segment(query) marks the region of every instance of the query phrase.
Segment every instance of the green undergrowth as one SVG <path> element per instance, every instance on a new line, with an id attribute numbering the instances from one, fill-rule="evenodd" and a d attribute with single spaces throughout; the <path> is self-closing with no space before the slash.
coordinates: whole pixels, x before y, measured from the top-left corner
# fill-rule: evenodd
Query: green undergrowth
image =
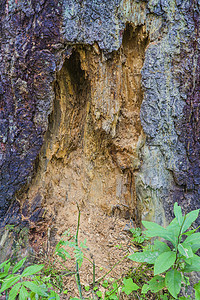
<path id="1" fill-rule="evenodd" d="M 185 215 L 183 214 L 180 206 L 175 202 L 174 209 L 174 213 L 175 217 L 169 225 L 165 228 L 153 222 L 143 221 L 143 226 L 146 228 L 144 232 L 139 228 L 131 228 L 130 231 L 132 235 L 131 241 L 134 251 L 133 253 L 128 252 L 124 257 L 114 264 L 110 270 L 97 279 L 95 274 L 96 268 L 95 261 L 88 258 L 85 254 L 85 250 L 88 246 L 86 240 L 79 242 L 80 212 L 79 208 L 76 236 L 71 235 L 68 230 L 57 244 L 52 259 L 41 264 L 26 265 L 26 258 L 24 258 L 17 263 L 13 264 L 12 260 L 7 260 L 0 264 L 0 297 L 4 296 L 6 300 L 18 300 L 67 299 L 77 300 L 80 299 L 102 299 L 109 300 L 132 299 L 177 299 L 181 300 L 190 299 L 200 300 L 200 281 L 193 286 L 193 295 L 188 294 L 191 289 L 190 278 L 191 271 L 200 271 L 200 258 L 197 252 L 200 247 L 200 232 L 197 232 L 199 228 L 194 229 L 192 225 L 199 215 L 199 210 L 195 210 Z M 126 258 L 135 262 L 127 274 L 121 278 L 115 279 L 110 276 L 113 269 L 119 264 L 123 265 Z M 80 272 L 84 260 L 87 260 L 91 266 L 92 281 L 85 285 L 81 282 Z M 67 277 L 75 276 L 79 297 L 71 297 L 65 282 Z M 69 259 L 74 261 L 74 267 L 73 271 L 66 268 L 66 263 Z"/>

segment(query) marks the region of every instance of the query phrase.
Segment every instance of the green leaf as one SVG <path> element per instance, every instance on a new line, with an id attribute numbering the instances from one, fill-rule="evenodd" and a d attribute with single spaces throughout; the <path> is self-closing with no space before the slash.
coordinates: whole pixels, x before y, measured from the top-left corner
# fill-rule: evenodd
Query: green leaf
<path id="1" fill-rule="evenodd" d="M 90 286 L 86 286 L 84 287 L 86 291 L 89 291 L 90 290 Z"/>
<path id="2" fill-rule="evenodd" d="M 174 263 L 176 259 L 176 255 L 175 252 L 169 251 L 167 252 L 165 252 L 158 256 L 158 257 L 155 262 L 154 267 L 154 275 L 158 275 L 158 274 L 162 273 L 170 268 Z"/>
<path id="3" fill-rule="evenodd" d="M 200 280 L 198 283 L 194 285 L 195 293 L 195 300 L 200 300 Z"/>
<path id="4" fill-rule="evenodd" d="M 65 261 L 66 261 L 66 257 L 70 259 L 71 259 L 71 257 L 69 253 L 63 248 L 60 248 L 57 252 L 58 255 Z"/>
<path id="5" fill-rule="evenodd" d="M 191 247 L 185 243 L 186 244 L 178 244 L 178 251 L 179 251 L 181 255 L 185 256 L 187 258 L 193 257 L 194 254 Z"/>
<path id="6" fill-rule="evenodd" d="M 8 274 L 10 267 L 11 263 L 9 261 L 9 263 L 5 265 L 4 270 L 4 272 Z"/>
<path id="7" fill-rule="evenodd" d="M 139 289 L 140 287 L 136 284 L 133 282 L 132 278 L 127 278 L 129 279 L 124 278 L 123 280 L 124 286 L 122 288 L 122 292 L 125 292 L 126 295 L 128 295 L 133 291 L 135 291 Z"/>
<path id="8" fill-rule="evenodd" d="M 156 293 L 161 290 L 165 287 L 165 281 L 164 277 L 162 277 L 158 275 L 155 276 L 148 282 L 150 290 L 154 293 Z"/>
<path id="9" fill-rule="evenodd" d="M 182 211 L 180 205 L 179 207 L 177 201 L 174 205 L 174 214 L 177 219 L 179 225 L 181 226 L 183 221 Z"/>
<path id="10" fill-rule="evenodd" d="M 49 295 L 47 294 L 45 289 L 32 282 L 28 281 L 24 281 L 26 282 L 23 282 L 23 285 L 30 289 L 31 291 L 39 295 L 47 297 Z"/>
<path id="11" fill-rule="evenodd" d="M 150 289 L 149 285 L 145 284 L 144 284 L 141 291 L 142 294 L 146 294 Z"/>
<path id="12" fill-rule="evenodd" d="M 200 232 L 196 233 L 194 233 L 186 238 L 183 244 L 185 244 L 185 243 L 190 245 L 194 253 L 200 248 Z"/>
<path id="13" fill-rule="evenodd" d="M 187 263 L 183 271 L 186 272 L 190 272 L 194 271 L 199 272 L 200 268 L 200 257 L 196 255 L 195 254 L 192 258 L 186 259 L 185 260 L 186 264 Z"/>
<path id="14" fill-rule="evenodd" d="M 10 268 L 11 263 L 9 261 L 8 263 L 4 265 L 4 272 L 2 272 L 4 273 L 0 272 L 0 278 L 3 278 L 7 276 Z"/>
<path id="15" fill-rule="evenodd" d="M 102 296 L 102 292 L 101 291 L 97 291 L 96 294 L 100 299 Z"/>
<path id="16" fill-rule="evenodd" d="M 24 286 L 22 286 L 19 293 L 19 300 L 25 300 L 29 297 L 29 293 L 28 292 Z"/>
<path id="17" fill-rule="evenodd" d="M 108 281 L 109 280 L 104 280 L 102 284 L 103 287 L 106 288 L 107 288 L 109 284 Z"/>
<path id="18" fill-rule="evenodd" d="M 182 276 L 182 281 L 186 286 L 190 286 L 190 284 L 189 277 L 185 276 Z"/>
<path id="19" fill-rule="evenodd" d="M 168 298 L 167 294 L 162 295 L 160 296 L 162 300 L 168 300 Z"/>
<path id="20" fill-rule="evenodd" d="M 0 271 L 10 260 L 10 259 L 6 261 L 4 261 L 4 262 L 0 264 Z"/>
<path id="21" fill-rule="evenodd" d="M 135 227 L 129 229 L 129 230 L 133 235 L 135 237 L 139 237 L 142 233 L 142 232 L 141 228 L 138 227 L 134 228 Z"/>
<path id="22" fill-rule="evenodd" d="M 56 253 L 59 257 L 63 259 L 63 261 L 66 261 L 66 259 L 65 255 L 61 252 L 57 251 L 59 252 L 56 252 Z"/>
<path id="23" fill-rule="evenodd" d="M 9 297 L 8 300 L 15 300 L 18 293 L 20 286 L 21 288 L 22 283 L 20 282 L 16 284 L 15 284 L 12 289 L 11 289 L 9 293 Z"/>
<path id="24" fill-rule="evenodd" d="M 84 242 L 80 242 L 80 247 L 84 249 L 87 249 L 88 248 L 86 244 L 87 240 L 85 239 L 84 238 Z"/>
<path id="25" fill-rule="evenodd" d="M 129 255 L 128 258 L 134 261 L 139 262 L 145 262 L 150 264 L 154 264 L 155 262 L 155 261 L 159 255 L 159 252 L 157 251 L 153 251 L 153 252 L 149 250 L 145 250 L 147 251 L 132 253 L 134 254 Z"/>
<path id="26" fill-rule="evenodd" d="M 170 224 L 166 227 L 166 230 L 170 237 L 171 237 L 171 241 L 175 248 L 178 242 L 178 238 L 181 228 L 181 226 L 179 224 L 177 219 L 176 218 L 172 220 Z"/>
<path id="27" fill-rule="evenodd" d="M 197 218 L 199 214 L 199 209 L 195 210 L 194 210 L 189 213 L 185 216 L 185 220 L 182 228 L 182 233 L 186 231 Z"/>
<path id="28" fill-rule="evenodd" d="M 83 262 L 84 255 L 82 251 L 79 247 L 76 246 L 74 250 L 76 261 L 78 264 L 80 268 Z"/>
<path id="29" fill-rule="evenodd" d="M 32 275 L 42 270 L 44 266 L 45 265 L 36 265 L 38 264 L 27 267 L 23 272 L 22 275 L 23 277 Z"/>
<path id="30" fill-rule="evenodd" d="M 196 228 L 185 232 L 182 234 L 185 235 L 190 236 L 191 235 L 197 231 L 197 228 L 198 230 L 200 226 Z"/>
<path id="31" fill-rule="evenodd" d="M 156 239 L 154 243 L 154 250 L 157 250 L 159 253 L 160 254 L 163 252 L 167 252 L 172 250 L 167 246 L 167 245 L 166 243 L 162 242 L 157 239 Z"/>
<path id="32" fill-rule="evenodd" d="M 132 239 L 132 242 L 134 242 L 138 244 L 142 244 L 145 240 L 145 237 L 143 236 L 138 236 L 140 237 L 136 237 Z"/>
<path id="33" fill-rule="evenodd" d="M 180 291 L 181 287 L 181 282 L 182 278 L 181 273 L 174 269 L 171 269 L 173 270 L 169 270 L 166 274 L 165 281 L 166 286 L 168 289 L 168 290 L 173 297 L 176 298 Z"/>
<path id="34" fill-rule="evenodd" d="M 174 233 L 170 231 L 165 230 L 167 229 L 155 223 L 147 221 L 142 221 L 142 223 L 147 230 L 146 232 L 145 230 L 145 235 L 148 237 L 157 237 L 155 236 L 161 237 L 175 244 L 174 237 L 173 239 Z"/>
<path id="35" fill-rule="evenodd" d="M 60 300 L 60 298 L 58 294 L 54 291 L 51 290 L 50 293 L 49 297 L 48 295 L 48 300 Z"/>
<path id="36" fill-rule="evenodd" d="M 18 282 L 21 277 L 19 276 L 14 276 L 16 277 L 12 277 L 8 279 L 5 279 L 2 285 L 0 290 L 0 294 L 4 291 L 8 289 L 13 285 Z"/>
<path id="37" fill-rule="evenodd" d="M 16 273 L 23 265 L 26 259 L 26 256 L 25 258 L 19 261 L 14 267 L 12 273 Z"/>

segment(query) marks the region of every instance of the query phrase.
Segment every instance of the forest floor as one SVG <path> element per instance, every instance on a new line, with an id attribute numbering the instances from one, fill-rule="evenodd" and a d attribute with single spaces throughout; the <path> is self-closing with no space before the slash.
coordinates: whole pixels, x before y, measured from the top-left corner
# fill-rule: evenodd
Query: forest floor
<path id="1" fill-rule="evenodd" d="M 93 280 L 93 266 L 91 262 L 95 261 L 95 279 L 96 281 L 110 271 L 110 272 L 104 279 L 112 278 L 115 280 L 122 278 L 134 267 L 136 267 L 136 264 L 125 256 L 134 252 L 134 247 L 131 243 L 131 234 L 129 230 L 130 228 L 134 227 L 133 220 L 127 220 L 116 215 L 109 216 L 99 208 L 90 206 L 90 208 L 85 208 L 81 209 L 80 225 L 78 237 L 79 243 L 86 241 L 87 248 L 83 249 L 84 255 L 83 263 L 80 269 L 80 278 L 82 287 L 92 286 Z M 50 239 L 54 241 L 51 248 L 51 254 L 57 240 L 57 242 L 61 239 L 64 232 L 66 231 L 70 232 L 70 236 L 65 236 L 64 240 L 71 240 L 71 237 L 76 235 L 78 219 L 78 210 L 76 206 L 71 206 L 69 211 L 62 216 L 59 214 L 59 220 L 56 222 L 61 224 L 57 231 L 54 237 L 53 233 Z M 70 299 L 70 297 L 78 297 L 78 291 L 76 283 L 75 276 L 69 276 L 64 278 L 64 285 L 68 292 L 62 299 Z M 76 265 L 75 263 L 75 259 L 67 259 L 64 266 L 70 271 L 75 272 Z M 87 293 L 83 287 L 83 295 L 87 300 L 92 296 L 91 289 Z M 73 258 L 73 249 L 68 247 L 66 249 Z M 100 290 L 104 294 L 105 290 L 101 285 Z M 53 261 L 53 256 L 50 254 L 50 260 Z M 37 243 L 35 245 L 36 248 Z"/>

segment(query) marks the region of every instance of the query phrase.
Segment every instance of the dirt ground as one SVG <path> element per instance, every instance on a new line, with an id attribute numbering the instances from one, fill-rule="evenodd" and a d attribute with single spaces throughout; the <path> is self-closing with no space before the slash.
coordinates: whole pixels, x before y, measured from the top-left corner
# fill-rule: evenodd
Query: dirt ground
<path id="1" fill-rule="evenodd" d="M 111 270 L 114 265 L 117 264 L 109 274 L 104 279 L 111 278 L 118 279 L 124 276 L 135 264 L 127 258 L 123 258 L 128 254 L 133 253 L 134 249 L 130 242 L 131 240 L 129 229 L 134 226 L 133 221 L 122 218 L 118 215 L 118 212 L 114 212 L 113 216 L 109 216 L 99 208 L 90 205 L 89 207 L 81 208 L 79 234 L 78 236 L 79 244 L 85 240 L 87 248 L 83 250 L 85 258 L 80 269 L 80 278 L 83 289 L 84 296 L 88 299 L 92 296 L 90 291 L 88 293 L 84 290 L 84 286 L 91 286 L 93 281 L 93 266 L 91 262 L 94 260 L 95 264 L 95 280 L 97 281 L 104 275 Z M 64 232 L 69 231 L 71 235 L 64 238 L 66 240 L 70 240 L 72 236 L 76 235 L 78 215 L 78 210 L 75 203 L 68 208 L 64 210 L 63 214 L 59 213 L 55 225 L 60 224 L 60 227 L 51 225 L 49 228 L 48 239 L 46 245 L 50 254 L 53 250 L 57 242 L 61 239 Z M 64 279 L 65 288 L 69 292 L 61 299 L 70 299 L 70 297 L 78 297 L 78 290 L 76 285 L 75 276 L 69 276 Z M 32 240 L 32 244 L 40 255 L 44 249 L 44 239 L 39 239 L 39 236 L 35 236 L 37 243 Z M 65 264 L 66 268 L 73 272 L 75 269 L 75 259 L 68 259 Z M 73 249 L 69 247 L 65 249 L 73 256 L 72 251 Z M 100 290 L 104 293 L 105 291 L 102 287 Z M 43 240 L 43 244 L 39 243 Z M 52 253 L 50 256 L 52 261 Z M 90 263 L 87 259 L 91 261 Z"/>

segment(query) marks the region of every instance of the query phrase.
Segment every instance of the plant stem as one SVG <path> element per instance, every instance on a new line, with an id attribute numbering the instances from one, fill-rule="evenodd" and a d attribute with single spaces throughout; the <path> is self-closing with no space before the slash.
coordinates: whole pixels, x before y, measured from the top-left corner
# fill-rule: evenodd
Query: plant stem
<path id="1" fill-rule="evenodd" d="M 58 261 L 59 264 L 68 272 L 70 273 L 68 274 L 73 273 L 71 274 L 75 273 L 66 268 L 64 264 L 62 262 Z"/>
<path id="2" fill-rule="evenodd" d="M 122 262 L 125 258 L 129 256 L 129 254 L 126 255 L 120 260 L 115 264 L 113 266 L 107 273 L 100 278 L 97 282 L 98 283 L 106 277 L 116 266 Z"/>
<path id="3" fill-rule="evenodd" d="M 77 259 L 76 260 L 76 280 L 79 293 L 81 299 L 83 299 L 81 285 L 80 280 L 79 269 L 79 265 Z M 80 210 L 78 205 L 77 203 L 78 213 L 78 218 L 77 229 L 75 239 L 76 246 L 78 247 L 78 236 L 80 224 Z"/>
<path id="4" fill-rule="evenodd" d="M 178 237 L 176 248 L 175 251 L 176 249 L 176 256 L 175 263 L 174 264 L 176 269 L 177 269 L 176 264 L 177 264 L 178 254 L 178 246 L 180 242 L 182 235 L 182 230 L 184 223 L 186 219 L 186 216 L 184 216 L 183 222 L 182 222 Z"/>
<path id="5" fill-rule="evenodd" d="M 93 258 L 93 287 L 95 287 L 95 262 Z"/>

